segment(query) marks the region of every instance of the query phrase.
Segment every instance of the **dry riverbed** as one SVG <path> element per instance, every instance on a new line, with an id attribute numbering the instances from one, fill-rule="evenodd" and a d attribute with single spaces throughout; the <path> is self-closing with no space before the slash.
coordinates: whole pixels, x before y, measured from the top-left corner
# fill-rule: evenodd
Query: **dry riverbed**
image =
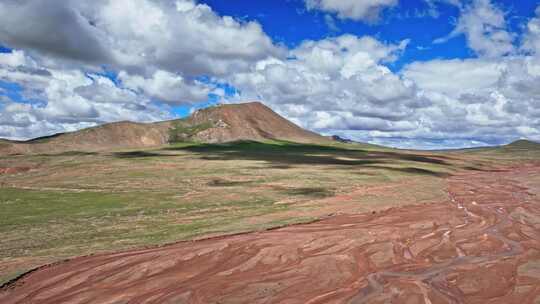
<path id="1" fill-rule="evenodd" d="M 384 211 L 336 216 L 313 223 L 293 226 L 268 231 L 179 243 L 163 247 L 76 258 L 69 261 L 41 268 L 28 274 L 2 290 L 0 297 L 2 303 L 332 303 L 469 303 L 538 303 L 540 299 L 540 212 L 539 185 L 529 181 L 540 174 L 540 165 L 522 165 L 495 170 L 460 173 L 446 179 L 449 200 L 430 204 L 394 207 Z"/>

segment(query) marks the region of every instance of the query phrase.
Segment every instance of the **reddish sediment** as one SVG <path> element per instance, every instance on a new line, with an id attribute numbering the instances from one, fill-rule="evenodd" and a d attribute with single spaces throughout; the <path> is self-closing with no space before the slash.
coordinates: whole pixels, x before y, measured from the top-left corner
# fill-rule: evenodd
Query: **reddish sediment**
<path id="1" fill-rule="evenodd" d="M 164 247 L 76 258 L 69 261 L 41 268 L 24 276 L 0 292 L 0 303 L 260 303 L 540 303 L 540 199 L 525 186 L 528 176 L 540 174 L 540 166 L 529 166 L 491 172 L 464 173 L 448 178 L 449 201 L 434 204 L 394 208 L 374 214 L 340 215 L 314 223 L 287 227 L 269 231 L 180 243 Z"/>
<path id="2" fill-rule="evenodd" d="M 0 167 L 0 175 L 6 174 L 14 174 L 23 173 L 31 170 L 33 168 L 27 167 Z"/>

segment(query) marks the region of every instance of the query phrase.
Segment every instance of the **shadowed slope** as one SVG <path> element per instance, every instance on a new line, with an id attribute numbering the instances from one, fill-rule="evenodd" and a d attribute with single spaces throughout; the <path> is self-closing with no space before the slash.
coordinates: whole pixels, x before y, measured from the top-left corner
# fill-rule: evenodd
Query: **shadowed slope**
<path id="1" fill-rule="evenodd" d="M 248 160 L 263 161 L 275 166 L 315 165 L 343 166 L 343 168 L 359 168 L 374 168 L 390 170 L 413 174 L 430 175 L 444 177 L 447 173 L 436 170 L 451 165 L 446 161 L 447 157 L 442 155 L 414 154 L 403 151 L 381 150 L 364 150 L 357 147 L 349 149 L 337 146 L 328 146 L 287 142 L 268 142 L 264 143 L 251 141 L 239 141 L 223 144 L 210 144 L 192 145 L 177 147 L 170 147 L 165 150 L 172 151 L 187 151 L 198 154 L 207 161 Z M 413 164 L 429 166 L 429 168 L 407 167 Z M 126 158 L 133 155 L 116 154 L 117 157 Z M 156 158 L 162 154 L 155 154 Z M 399 167 L 399 162 L 404 167 Z M 361 147 L 369 147 L 368 144 Z M 430 165 L 436 166 L 431 169 Z M 151 156 L 144 154 L 145 157 Z"/>

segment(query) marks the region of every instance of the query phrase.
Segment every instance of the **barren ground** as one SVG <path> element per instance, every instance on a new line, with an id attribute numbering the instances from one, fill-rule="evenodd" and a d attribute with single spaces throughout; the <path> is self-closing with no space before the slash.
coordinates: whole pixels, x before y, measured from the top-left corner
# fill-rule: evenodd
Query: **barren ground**
<path id="1" fill-rule="evenodd" d="M 537 184 L 531 189 L 525 186 L 530 177 L 540 175 L 540 166 L 523 166 L 488 172 L 459 174 L 448 179 L 449 201 L 419 206 L 395 207 L 382 212 L 335 216 L 315 223 L 293 226 L 269 231 L 180 243 L 166 247 L 78 258 L 35 271 L 4 290 L 0 297 L 2 303 L 291 303 L 389 303 L 455 303 L 538 303 L 540 296 L 540 201 L 536 195 L 540 189 Z"/>
<path id="2" fill-rule="evenodd" d="M 209 236 L 261 230 L 295 223 L 306 222 L 325 216 L 344 212 L 355 213 L 382 209 L 399 205 L 435 202 L 446 196 L 443 187 L 445 175 L 454 169 L 453 160 L 428 153 L 411 153 L 366 149 L 361 146 L 341 146 L 331 147 L 277 143 L 244 143 L 225 145 L 181 145 L 152 150 L 105 152 L 101 153 L 73 152 L 58 154 L 28 155 L 0 157 L 0 283 L 5 282 L 35 267 L 77 256 L 152 246 Z"/>
<path id="3" fill-rule="evenodd" d="M 38 268 L 5 286 L 0 293 L 1 303 L 539 303 L 540 297 L 540 171 L 536 153 L 523 152 L 510 154 L 494 152 L 412 154 L 404 152 L 314 148 L 304 147 L 263 153 L 240 149 L 207 147 L 178 151 L 126 152 L 129 159 L 100 155 L 41 156 L 47 161 L 22 158 L 12 167 L 33 169 L 10 169 L 0 180 L 4 185 L 2 205 L 7 212 L 2 224 L 2 268 L 9 269 L 30 267 L 58 261 L 63 257 L 87 253 L 98 253 Z M 189 191 L 179 195 L 162 187 L 176 185 L 170 174 L 189 165 Z M 124 250 L 133 246 L 160 244 L 169 239 L 191 239 L 252 230 L 260 232 L 215 237 L 152 248 Z M 138 172 L 155 174 L 140 184 L 129 178 L 112 178 L 103 171 L 112 168 L 112 176 Z M 264 231 L 260 229 L 310 220 L 323 217 L 320 221 Z M 184 231 L 199 220 L 216 219 L 194 231 Z M 52 236 L 56 242 L 35 240 L 37 227 L 45 238 Z M 57 171 L 58 162 L 70 165 L 69 170 Z M 234 202 L 241 195 L 252 197 L 250 201 Z M 82 171 L 88 172 L 85 180 L 74 180 Z M 67 196 L 60 202 L 51 198 L 60 193 Z M 58 239 L 56 231 L 62 231 L 70 237 Z M 96 159 L 110 166 L 105 168 L 96 166 Z M 144 231 L 160 237 L 148 240 Z M 73 226 L 81 223 L 91 224 L 77 230 Z M 117 213 L 111 218 L 99 219 L 112 212 Z M 143 201 L 137 200 L 142 193 L 148 194 Z M 156 166 L 167 172 L 153 172 Z M 32 207 L 19 214 L 20 207 Z M 261 196 L 268 200 L 261 202 L 255 199 Z M 147 213 L 156 207 L 160 212 Z M 169 200 L 164 208 L 161 200 Z"/>

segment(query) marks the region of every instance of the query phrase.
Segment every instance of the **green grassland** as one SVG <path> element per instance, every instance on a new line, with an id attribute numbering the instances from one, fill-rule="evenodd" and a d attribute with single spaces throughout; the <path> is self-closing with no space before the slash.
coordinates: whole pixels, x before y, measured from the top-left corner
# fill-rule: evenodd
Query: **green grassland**
<path id="1" fill-rule="evenodd" d="M 197 125 L 191 125 L 187 122 L 183 120 L 178 120 L 173 122 L 173 126 L 169 129 L 169 141 L 172 143 L 179 143 L 189 141 L 192 137 L 198 133 L 213 127 L 212 123 L 205 123 Z"/>
<path id="2" fill-rule="evenodd" d="M 75 152 L 47 155 L 8 156 L 0 158 L 0 168 L 29 168 L 18 173 L 0 175 L 0 280 L 5 281 L 20 273 L 37 266 L 74 256 L 127 249 L 137 247 L 158 245 L 212 235 L 245 232 L 313 220 L 329 214 L 368 211 L 406 204 L 441 202 L 445 200 L 444 178 L 461 170 L 485 170 L 498 165 L 538 159 L 540 151 L 529 147 L 486 149 L 446 152 L 421 152 L 397 150 L 362 144 L 313 145 L 274 141 L 262 142 L 240 142 L 215 145 L 191 143 L 179 143 L 157 149 L 95 153 Z M 342 195 L 350 195 L 346 202 L 339 201 Z M 379 187 L 389 187 L 383 191 L 370 191 Z"/>

